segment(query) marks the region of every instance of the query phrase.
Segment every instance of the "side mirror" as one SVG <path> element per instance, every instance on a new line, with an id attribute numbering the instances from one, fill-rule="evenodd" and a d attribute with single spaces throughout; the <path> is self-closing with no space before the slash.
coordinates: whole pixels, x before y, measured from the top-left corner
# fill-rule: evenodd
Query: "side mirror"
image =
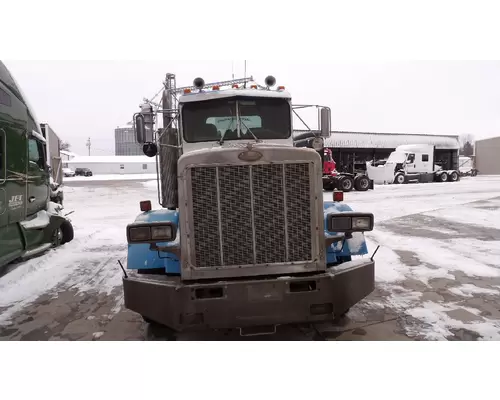
<path id="1" fill-rule="evenodd" d="M 320 109 L 320 127 L 321 137 L 325 138 L 329 138 L 331 134 L 331 112 L 330 108 L 324 107 Z"/>
<path id="2" fill-rule="evenodd" d="M 136 137 L 136 139 L 139 144 L 144 144 L 146 141 L 146 134 L 145 119 L 143 115 L 141 114 L 136 114 L 134 118 L 134 129 Z"/>

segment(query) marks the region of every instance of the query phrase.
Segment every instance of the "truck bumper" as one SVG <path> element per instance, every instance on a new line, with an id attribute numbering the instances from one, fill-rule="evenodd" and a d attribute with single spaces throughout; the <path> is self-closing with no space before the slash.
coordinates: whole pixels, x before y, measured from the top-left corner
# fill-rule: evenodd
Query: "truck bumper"
<path id="1" fill-rule="evenodd" d="M 131 274 L 128 278 L 123 278 L 124 297 L 125 307 L 151 320 L 168 327 L 178 332 L 197 331 L 208 329 L 239 329 L 300 323 L 332 321 L 334 317 L 342 315 L 374 290 L 374 261 L 358 260 L 334 267 L 323 273 L 299 277 L 282 277 L 271 279 L 226 281 L 214 283 L 184 283 L 177 277 L 156 276 Z"/>

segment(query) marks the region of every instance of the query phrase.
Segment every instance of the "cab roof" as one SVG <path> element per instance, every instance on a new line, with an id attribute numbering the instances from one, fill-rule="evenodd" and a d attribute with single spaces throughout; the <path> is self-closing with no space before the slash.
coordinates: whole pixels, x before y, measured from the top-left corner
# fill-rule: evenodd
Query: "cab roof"
<path id="1" fill-rule="evenodd" d="M 206 101 L 210 100 L 237 97 L 259 97 L 266 98 L 291 99 L 290 93 L 284 90 L 277 91 L 275 90 L 253 89 L 247 89 L 244 88 L 240 89 L 214 90 L 205 90 L 201 92 L 183 94 L 179 99 L 179 103 L 185 103 Z"/>

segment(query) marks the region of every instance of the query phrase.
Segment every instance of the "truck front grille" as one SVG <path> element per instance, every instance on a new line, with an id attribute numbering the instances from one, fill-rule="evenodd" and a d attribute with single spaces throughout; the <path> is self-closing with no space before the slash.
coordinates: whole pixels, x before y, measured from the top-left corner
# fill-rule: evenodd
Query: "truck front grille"
<path id="1" fill-rule="evenodd" d="M 311 195 L 309 163 L 295 163 L 246 166 L 197 167 L 191 168 L 191 198 L 193 206 L 194 249 L 195 253 L 191 261 L 196 268 L 208 268 L 275 264 L 280 263 L 310 261 L 312 257 L 311 218 Z"/>

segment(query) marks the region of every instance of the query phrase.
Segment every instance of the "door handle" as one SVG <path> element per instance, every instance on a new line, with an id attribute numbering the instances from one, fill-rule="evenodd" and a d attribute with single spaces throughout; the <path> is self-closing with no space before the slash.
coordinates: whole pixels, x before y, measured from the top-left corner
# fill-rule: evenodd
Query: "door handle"
<path id="1" fill-rule="evenodd" d="M 30 204 L 31 203 L 35 201 L 37 199 L 33 196 L 32 195 L 29 199 Z"/>

